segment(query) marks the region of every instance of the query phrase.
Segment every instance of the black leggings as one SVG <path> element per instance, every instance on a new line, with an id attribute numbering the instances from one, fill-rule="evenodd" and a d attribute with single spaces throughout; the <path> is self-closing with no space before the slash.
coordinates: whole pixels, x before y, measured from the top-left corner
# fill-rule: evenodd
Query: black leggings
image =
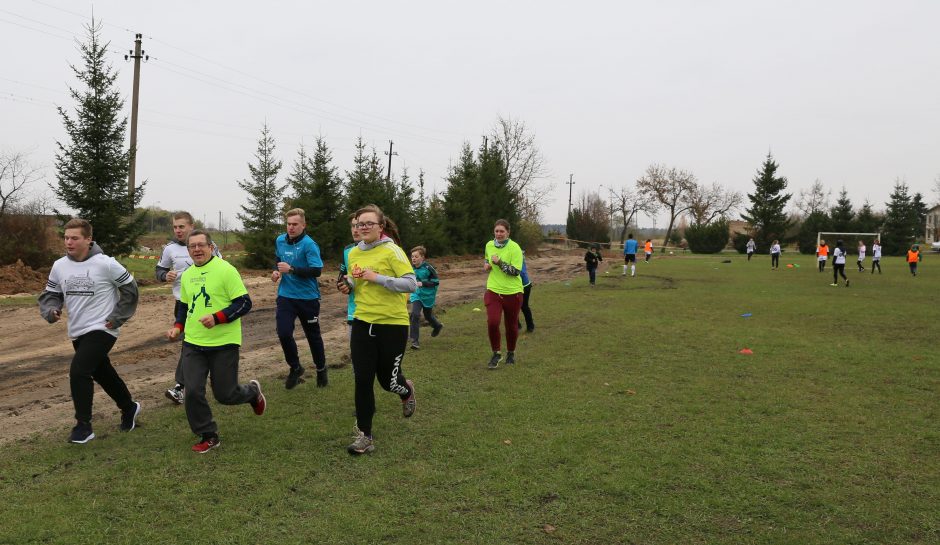
<path id="1" fill-rule="evenodd" d="M 845 264 L 837 264 L 833 263 L 833 282 L 834 284 L 838 282 L 838 278 L 840 275 L 843 279 L 847 280 L 845 273 Z"/>
<path id="2" fill-rule="evenodd" d="M 133 400 L 126 385 L 111 364 L 108 354 L 117 338 L 104 331 L 94 330 L 79 337 L 72 342 L 75 352 L 70 369 L 70 384 L 76 420 L 82 422 L 91 422 L 94 387 L 94 382 L 98 383 L 102 388 L 115 402 L 120 409 L 128 409 L 133 406 Z"/>
<path id="3" fill-rule="evenodd" d="M 779 267 L 779 260 L 780 254 L 778 253 L 773 253 L 775 254 L 771 254 L 772 262 L 772 267 L 775 268 Z"/>
<path id="4" fill-rule="evenodd" d="M 909 262 L 909 266 L 911 274 L 916 277 L 917 271 L 917 262 Z"/>
<path id="5" fill-rule="evenodd" d="M 375 411 L 374 383 L 377 376 L 380 385 L 384 390 L 398 394 L 402 400 L 407 399 L 411 392 L 401 368 L 401 363 L 405 352 L 409 327 L 405 325 L 394 325 L 372 324 L 356 319 L 352 323 L 350 342 L 351 356 L 355 378 L 355 401 L 357 426 L 364 434 L 372 436 L 372 422 Z"/>
<path id="6" fill-rule="evenodd" d="M 818 261 L 819 271 L 822 272 L 825 270 L 826 260 L 820 260 Z"/>
<path id="7" fill-rule="evenodd" d="M 877 268 L 878 271 L 880 275 L 881 272 L 880 261 L 880 259 L 873 259 L 873 261 L 871 273 L 873 274 L 876 268 Z"/>

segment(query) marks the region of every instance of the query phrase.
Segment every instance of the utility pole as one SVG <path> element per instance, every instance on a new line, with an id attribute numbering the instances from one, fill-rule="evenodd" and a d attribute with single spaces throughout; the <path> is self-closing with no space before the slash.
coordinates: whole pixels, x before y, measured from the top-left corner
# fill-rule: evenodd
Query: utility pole
<path id="1" fill-rule="evenodd" d="M 397 156 L 398 154 L 397 152 L 393 152 L 393 141 L 389 141 L 390 146 L 388 151 L 384 153 L 389 157 L 388 169 L 386 182 L 390 184 L 390 175 L 391 169 L 392 155 Z"/>
<path id="2" fill-rule="evenodd" d="M 135 35 L 135 47 L 134 51 L 129 51 L 129 55 L 125 55 L 125 61 L 134 58 L 134 73 L 132 103 L 129 166 L 128 187 L 129 197 L 133 208 L 134 201 L 136 166 L 137 138 L 137 128 L 139 96 L 140 67 L 141 59 L 148 60 L 149 58 L 141 48 L 142 44 L 142 34 L 139 33 Z"/>
<path id="3" fill-rule="evenodd" d="M 573 186 L 576 182 L 573 182 L 573 174 L 569 174 L 569 181 L 565 183 L 569 186 L 569 190 L 568 213 L 569 218 L 571 213 L 572 199 L 572 192 Z"/>

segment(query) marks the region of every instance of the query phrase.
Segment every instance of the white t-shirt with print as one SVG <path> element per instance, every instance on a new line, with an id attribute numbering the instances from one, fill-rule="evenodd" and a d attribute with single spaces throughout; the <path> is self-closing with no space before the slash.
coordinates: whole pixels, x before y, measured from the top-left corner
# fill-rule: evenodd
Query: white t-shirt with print
<path id="1" fill-rule="evenodd" d="M 65 256 L 57 260 L 53 265 L 47 282 L 46 291 L 64 294 L 64 306 L 68 312 L 68 336 L 73 340 L 91 331 L 100 330 L 117 337 L 120 329 L 108 329 L 105 324 L 108 317 L 112 312 L 120 297 L 117 287 L 134 282 L 134 276 L 112 257 L 102 254 L 96 254 L 81 262 L 76 262 Z"/>
<path id="2" fill-rule="evenodd" d="M 833 250 L 833 264 L 840 264 L 844 265 L 846 262 L 846 251 L 838 247 Z"/>

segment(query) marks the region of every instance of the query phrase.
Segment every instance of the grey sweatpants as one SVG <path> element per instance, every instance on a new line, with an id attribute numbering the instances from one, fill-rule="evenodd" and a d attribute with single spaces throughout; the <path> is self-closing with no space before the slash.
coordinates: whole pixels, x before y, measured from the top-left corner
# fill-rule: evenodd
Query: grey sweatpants
<path id="1" fill-rule="evenodd" d="M 186 390 L 186 394 L 184 403 L 188 420 L 192 431 L 198 435 L 217 435 L 218 427 L 212 417 L 212 412 L 206 397 L 206 387 L 207 377 L 211 376 L 212 391 L 215 398 L 219 403 L 226 405 L 235 405 L 248 403 L 254 400 L 258 393 L 253 385 L 239 385 L 238 380 L 239 347 L 235 346 L 220 348 L 207 349 L 184 343 L 182 349 L 181 358 Z"/>

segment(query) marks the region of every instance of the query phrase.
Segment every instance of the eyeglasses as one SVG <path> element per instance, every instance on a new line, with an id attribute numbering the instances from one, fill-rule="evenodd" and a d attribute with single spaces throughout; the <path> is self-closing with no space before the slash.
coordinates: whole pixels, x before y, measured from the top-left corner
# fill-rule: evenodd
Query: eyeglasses
<path id="1" fill-rule="evenodd" d="M 194 244 L 187 245 L 189 249 L 193 249 L 208 248 L 209 245 L 206 243 L 194 243 Z"/>
<path id="2" fill-rule="evenodd" d="M 355 224 L 354 226 L 358 229 L 370 229 L 375 226 L 380 224 L 379 223 L 370 221 L 368 222 L 360 222 Z"/>

